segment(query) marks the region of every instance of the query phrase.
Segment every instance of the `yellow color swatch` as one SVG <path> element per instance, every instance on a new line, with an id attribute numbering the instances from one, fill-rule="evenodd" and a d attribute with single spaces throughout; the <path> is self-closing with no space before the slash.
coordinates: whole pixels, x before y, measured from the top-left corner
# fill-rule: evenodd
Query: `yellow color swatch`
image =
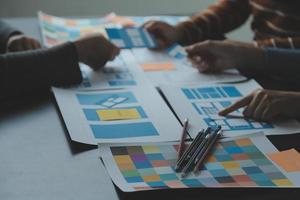
<path id="1" fill-rule="evenodd" d="M 238 163 L 234 161 L 223 161 L 225 162 L 221 162 L 221 164 L 225 169 L 236 168 L 240 168 L 240 167 L 239 163 Z"/>
<path id="2" fill-rule="evenodd" d="M 122 120 L 136 119 L 140 119 L 141 117 L 137 109 L 115 109 L 111 110 L 97 110 L 97 113 L 99 117 L 102 121 Z"/>
<path id="3" fill-rule="evenodd" d="M 295 149 L 291 149 L 285 151 L 268 154 L 269 158 L 286 171 L 289 172 L 296 172 L 300 171 L 300 155 Z"/>
<path id="4" fill-rule="evenodd" d="M 293 184 L 290 180 L 286 179 L 278 179 L 276 180 L 272 180 L 272 182 L 273 182 L 278 186 L 292 186 Z"/>
<path id="5" fill-rule="evenodd" d="M 165 62 L 163 63 L 148 63 L 140 64 L 140 65 L 143 69 L 145 71 L 167 71 L 176 70 L 176 67 L 174 63 L 170 62 Z"/>

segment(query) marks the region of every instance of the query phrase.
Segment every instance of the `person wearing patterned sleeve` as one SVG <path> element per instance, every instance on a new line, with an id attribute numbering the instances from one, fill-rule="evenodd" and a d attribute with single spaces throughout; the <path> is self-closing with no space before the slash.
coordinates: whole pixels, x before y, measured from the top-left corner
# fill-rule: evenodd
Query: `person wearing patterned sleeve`
<path id="1" fill-rule="evenodd" d="M 169 46 L 174 43 L 179 43 L 183 45 L 187 45 L 206 40 L 221 40 L 225 38 L 223 35 L 239 27 L 252 15 L 253 19 L 251 27 L 255 35 L 254 38 L 254 45 L 260 47 L 288 48 L 293 49 L 300 48 L 300 1 L 294 0 L 219 0 L 217 3 L 212 5 L 205 10 L 193 16 L 188 20 L 173 26 L 163 22 L 155 21 L 150 21 L 143 25 L 155 37 L 160 48 L 164 48 Z"/>
<path id="2" fill-rule="evenodd" d="M 103 67 L 108 60 L 112 60 L 119 53 L 119 49 L 102 35 L 92 35 L 73 42 L 69 42 L 47 49 L 41 47 L 38 41 L 32 38 L 27 37 L 17 30 L 0 20 L 0 89 L 1 93 L 0 98 L 0 102 L 18 96 L 24 96 L 29 93 L 34 94 L 45 91 L 52 86 L 67 86 L 75 84 L 79 84 L 82 80 L 82 77 L 78 62 L 85 63 L 95 70 Z"/>

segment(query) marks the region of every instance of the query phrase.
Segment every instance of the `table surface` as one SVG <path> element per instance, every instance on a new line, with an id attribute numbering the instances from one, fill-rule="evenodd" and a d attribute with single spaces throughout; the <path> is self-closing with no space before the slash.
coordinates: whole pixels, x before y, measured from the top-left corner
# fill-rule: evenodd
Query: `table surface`
<path id="1" fill-rule="evenodd" d="M 49 199 L 68 199 L 73 200 L 78 199 L 91 200 L 97 199 L 112 200 L 121 198 L 136 199 L 150 199 L 162 197 L 166 195 L 172 195 L 173 199 L 187 198 L 192 200 L 196 197 L 209 195 L 211 199 L 223 197 L 233 198 L 241 197 L 243 194 L 244 199 L 261 197 L 266 199 L 272 195 L 272 197 L 295 196 L 300 196 L 300 192 L 294 189 L 284 190 L 244 189 L 218 189 L 218 191 L 211 189 L 195 189 L 188 191 L 184 190 L 152 192 L 131 194 L 125 194 L 117 191 L 111 181 L 109 176 L 98 159 L 99 155 L 97 149 L 85 145 L 72 142 L 69 137 L 55 103 L 54 97 L 50 94 L 47 94 L 23 106 L 17 106 L 4 112 L 0 112 L 0 199 L 10 200 L 21 199 L 25 200 L 40 199 L 46 200 Z M 6 19 L 9 24 L 18 28 L 26 34 L 40 39 L 37 19 L 33 18 Z M 299 146 L 298 142 L 300 138 L 298 134 L 287 136 L 275 136 L 270 139 L 279 149 L 285 149 Z"/>

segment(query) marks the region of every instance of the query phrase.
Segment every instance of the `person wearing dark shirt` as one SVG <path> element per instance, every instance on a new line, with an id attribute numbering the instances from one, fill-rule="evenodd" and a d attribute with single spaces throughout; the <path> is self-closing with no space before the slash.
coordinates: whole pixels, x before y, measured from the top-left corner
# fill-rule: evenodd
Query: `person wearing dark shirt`
<path id="1" fill-rule="evenodd" d="M 214 72 L 218 72 L 235 67 L 246 69 L 252 68 L 265 74 L 272 72 L 278 76 L 284 77 L 297 84 L 300 79 L 300 50 L 293 50 L 269 48 L 259 48 L 247 45 L 246 43 L 231 41 L 207 41 L 205 42 L 199 43 L 186 47 L 186 50 L 191 61 L 196 68 L 205 73 Z M 300 92 L 285 91 L 261 89 L 257 89 L 252 93 L 236 102 L 218 114 L 225 116 L 237 109 L 245 107 L 243 113 L 246 118 L 252 118 L 261 121 L 271 121 L 279 117 L 300 117 Z"/>
<path id="2" fill-rule="evenodd" d="M 0 100 L 14 96 L 35 92 L 42 91 L 52 86 L 67 86 L 75 84 L 79 84 L 82 80 L 82 76 L 79 66 L 79 61 L 86 64 L 95 70 L 97 70 L 104 66 L 108 60 L 113 60 L 119 53 L 119 49 L 102 35 L 92 35 L 73 42 L 68 42 L 48 49 L 42 48 L 36 40 L 25 36 L 20 32 L 0 20 L 0 92 L 1 90 Z"/>

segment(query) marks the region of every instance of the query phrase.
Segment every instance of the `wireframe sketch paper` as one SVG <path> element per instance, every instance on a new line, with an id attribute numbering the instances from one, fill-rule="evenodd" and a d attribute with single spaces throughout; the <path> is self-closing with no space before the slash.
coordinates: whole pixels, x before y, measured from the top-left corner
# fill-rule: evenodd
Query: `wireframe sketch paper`
<path id="1" fill-rule="evenodd" d="M 83 143 L 91 144 L 104 143 L 111 143 L 146 142 L 175 141 L 180 139 L 181 125 L 167 106 L 156 90 L 152 87 L 136 87 L 128 89 L 104 90 L 83 91 L 53 88 L 55 96 L 69 133 L 72 140 Z"/>
<path id="2" fill-rule="evenodd" d="M 298 188 L 300 185 L 300 171 L 288 172 L 271 160 L 267 155 L 273 153 L 280 153 L 262 133 L 257 133 L 250 136 L 223 139 L 219 142 L 206 160 L 199 173 L 192 173 L 183 179 L 180 173 L 176 173 L 174 169 L 176 162 L 179 143 L 163 143 L 141 144 L 119 145 L 100 144 L 99 147 L 101 158 L 107 170 L 113 181 L 122 191 L 129 192 L 162 189 L 191 188 L 200 188 L 207 187 L 214 188 L 237 187 L 255 187 L 278 188 Z"/>
<path id="3" fill-rule="evenodd" d="M 192 66 L 187 57 L 183 48 L 178 45 L 176 45 L 171 48 L 164 51 L 151 50 L 146 48 L 131 49 L 137 63 L 145 71 L 147 76 L 154 85 L 158 86 L 161 84 L 192 84 L 208 82 L 233 82 L 245 80 L 246 78 L 243 76 L 236 70 L 225 71 L 224 73 L 216 74 L 205 74 L 199 73 L 199 71 Z M 152 66 L 151 70 L 146 70 L 150 68 L 147 66 Z"/>
<path id="4" fill-rule="evenodd" d="M 124 88 L 150 85 L 151 84 L 148 79 L 145 75 L 143 71 L 139 68 L 133 58 L 132 53 L 128 50 L 121 51 L 119 57 L 118 55 L 114 61 L 109 61 L 103 69 L 96 71 L 93 70 L 89 67 L 81 63 L 81 68 L 83 79 L 82 83 L 78 86 L 74 87 L 81 90 L 101 89 L 118 88 Z"/>
<path id="5" fill-rule="evenodd" d="M 266 135 L 287 134 L 296 133 L 300 131 L 300 123 L 295 120 L 283 119 L 275 122 L 271 124 L 263 122 L 259 122 L 252 120 L 243 118 L 242 114 L 243 108 L 236 111 L 227 117 L 219 116 L 218 112 L 244 96 L 249 94 L 255 90 L 262 87 L 258 83 L 253 80 L 247 82 L 236 84 L 205 84 L 191 85 L 171 86 L 167 85 L 161 86 L 161 90 L 182 122 L 185 118 L 189 118 L 191 125 L 189 131 L 194 137 L 200 129 L 212 126 L 221 125 L 224 131 L 224 136 L 229 137 L 251 133 L 259 131 L 263 131 Z"/>

